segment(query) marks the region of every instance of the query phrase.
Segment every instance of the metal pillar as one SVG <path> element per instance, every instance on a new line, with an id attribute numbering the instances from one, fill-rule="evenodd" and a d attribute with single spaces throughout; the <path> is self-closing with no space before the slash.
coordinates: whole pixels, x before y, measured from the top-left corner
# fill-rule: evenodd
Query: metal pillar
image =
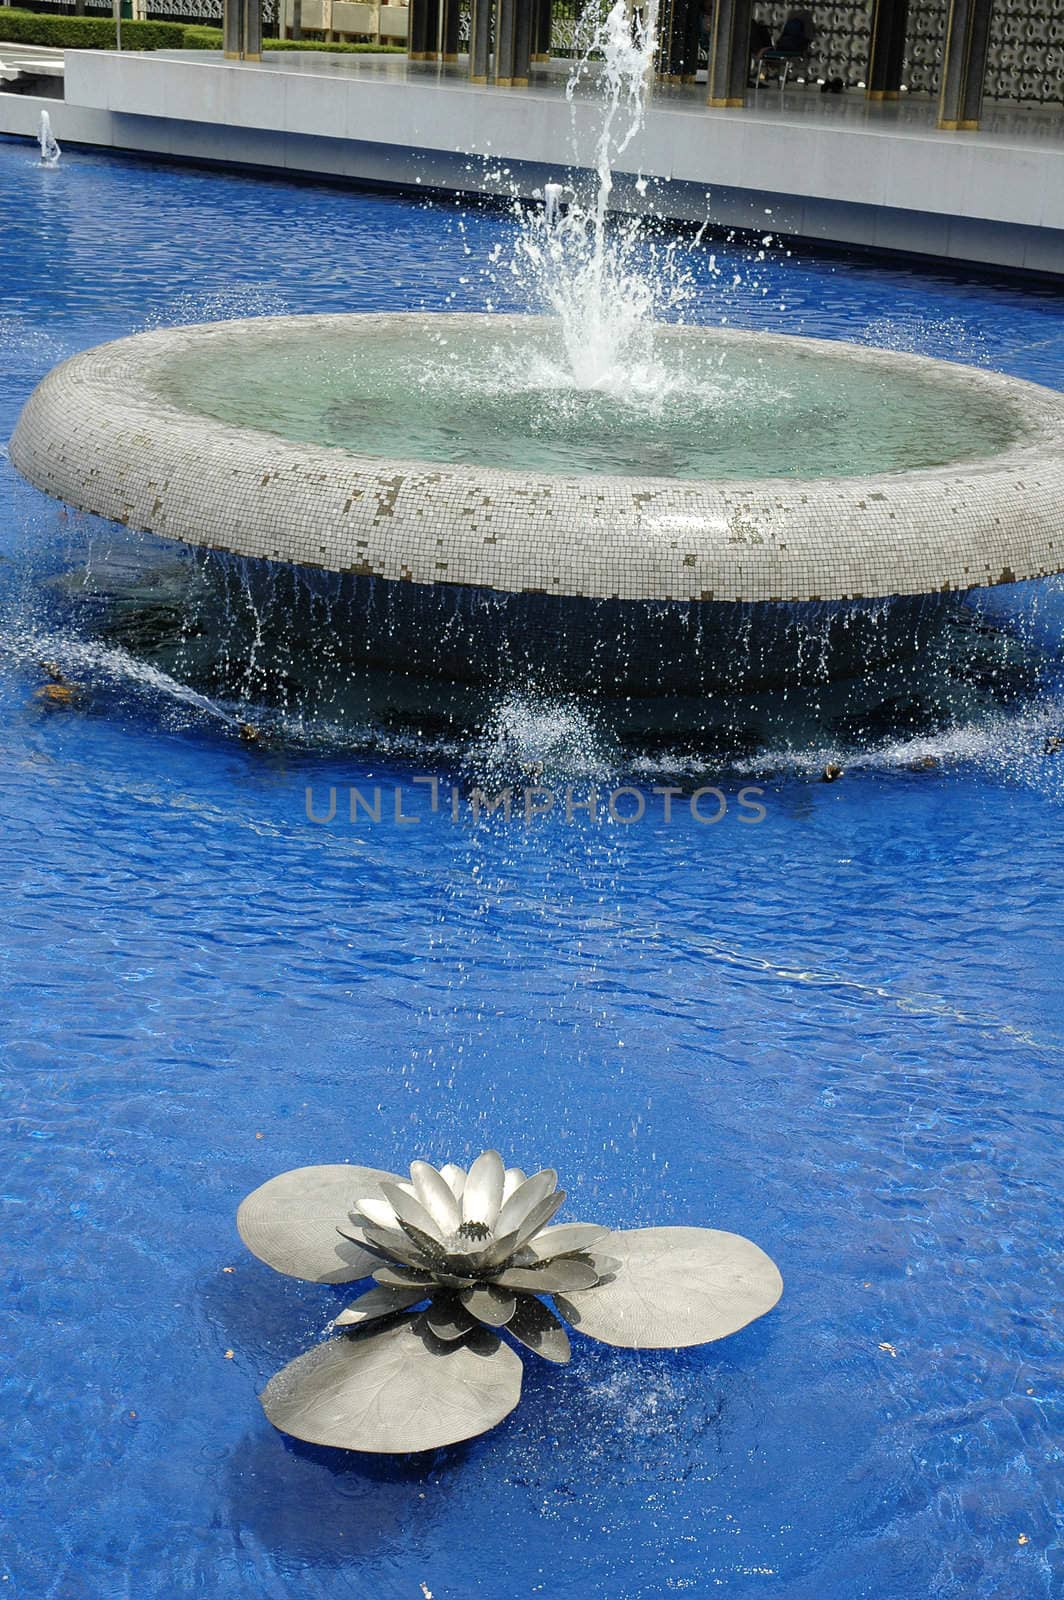
<path id="1" fill-rule="evenodd" d="M 445 63 L 456 63 L 458 59 L 459 43 L 460 11 L 459 0 L 441 0 L 442 12 L 442 27 L 441 32 L 443 59 Z"/>
<path id="2" fill-rule="evenodd" d="M 441 17 L 441 0 L 410 0 L 408 15 L 408 59 L 412 61 L 436 61 L 442 48 L 440 39 Z M 451 0 L 452 5 L 457 9 L 457 0 Z"/>
<path id="3" fill-rule="evenodd" d="M 745 106 L 750 62 L 750 40 L 753 0 L 716 0 L 708 56 L 708 83 L 707 104 L 719 108 L 735 108 Z"/>
<path id="4" fill-rule="evenodd" d="M 983 96 L 993 0 L 950 0 L 943 58 L 938 127 L 948 130 L 973 131 L 978 129 Z"/>
<path id="5" fill-rule="evenodd" d="M 261 0 L 223 0 L 223 48 L 226 59 L 251 60 L 261 60 L 262 32 Z"/>
<path id="6" fill-rule="evenodd" d="M 408 59 L 412 61 L 421 61 L 425 59 L 427 41 L 428 0 L 410 0 L 408 11 Z"/>
<path id="7" fill-rule="evenodd" d="M 659 77 L 667 83 L 673 75 L 673 0 L 660 0 L 657 18 L 657 50 L 654 64 L 655 70 Z"/>
<path id="8" fill-rule="evenodd" d="M 440 29 L 441 21 L 441 0 L 422 0 L 425 7 L 424 42 L 422 59 L 426 61 L 438 61 L 441 51 Z"/>
<path id="9" fill-rule="evenodd" d="M 697 65 L 698 24 L 700 13 L 701 0 L 666 0 L 659 14 L 658 72 L 664 81 L 676 83 L 692 81 Z"/>
<path id="10" fill-rule="evenodd" d="M 486 83 L 489 69 L 492 38 L 492 19 L 493 9 L 492 0 L 472 0 L 470 23 L 470 42 L 469 71 L 470 81 L 474 83 Z"/>
<path id="11" fill-rule="evenodd" d="M 890 100 L 899 98 L 910 0 L 875 0 L 869 60 L 866 78 L 868 100 Z"/>
<path id="12" fill-rule="evenodd" d="M 688 0 L 686 25 L 684 36 L 683 70 L 682 74 L 683 82 L 689 84 L 696 82 L 701 42 L 701 17 L 702 13 L 701 0 Z"/>
<path id="13" fill-rule="evenodd" d="M 497 0 L 495 22 L 495 52 L 493 80 L 499 87 L 512 87 L 514 74 L 516 31 L 516 11 L 519 0 Z"/>
<path id="14" fill-rule="evenodd" d="M 514 0 L 514 45 L 512 87 L 528 87 L 532 46 L 532 0 Z"/>
<path id="15" fill-rule="evenodd" d="M 532 58 L 534 62 L 547 63 L 551 58 L 553 18 L 553 0 L 538 0 L 535 15 L 535 30 L 533 34 L 533 51 Z"/>
<path id="16" fill-rule="evenodd" d="M 244 0 L 245 34 L 244 57 L 248 60 L 261 60 L 262 50 L 262 11 L 261 0 Z"/>

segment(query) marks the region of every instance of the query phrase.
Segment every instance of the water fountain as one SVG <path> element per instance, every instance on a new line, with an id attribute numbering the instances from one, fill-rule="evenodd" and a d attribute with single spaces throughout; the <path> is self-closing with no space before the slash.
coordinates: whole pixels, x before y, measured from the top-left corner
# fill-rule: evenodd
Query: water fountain
<path id="1" fill-rule="evenodd" d="M 38 142 L 40 150 L 40 164 L 45 167 L 57 167 L 61 154 L 61 150 L 52 130 L 48 110 L 42 109 L 40 113 L 38 129 Z"/>
<path id="2" fill-rule="evenodd" d="M 574 626 L 599 611 L 603 657 L 644 650 L 629 710 L 646 735 L 614 742 L 599 692 L 537 697 L 520 669 L 523 618 L 561 598 L 454 586 L 419 584 L 249 557 L 135 532 L 48 501 L 11 470 L 0 583 L 3 770 L 5 1182 L 12 1373 L 0 1410 L 13 1461 L 8 1498 L 21 1535 L 1 1570 L 21 1593 L 213 1599 L 350 1600 L 351 1594 L 616 1600 L 623 1593 L 801 1600 L 1044 1593 L 1056 1548 L 1053 1275 L 1060 1139 L 1045 1089 L 1061 1065 L 1064 1011 L 1058 990 L 1060 805 L 1064 797 L 1063 583 L 866 602 L 571 602 Z M 262 1188 L 308 1163 L 364 1162 L 405 1180 L 411 1156 L 468 1164 L 493 1143 L 527 1172 L 558 1164 L 572 1217 L 621 1231 L 698 1224 L 748 1237 L 778 1264 L 788 1287 L 775 1308 L 722 1341 L 678 1351 L 620 1349 L 587 1336 L 605 1285 L 589 1286 L 567 1367 L 516 1350 L 501 1388 L 521 1401 L 495 1431 L 423 1456 L 371 1458 L 278 1434 L 268 1417 L 303 1430 L 286 1365 L 327 1380 L 334 1358 L 425 1365 L 405 1322 L 380 1345 L 347 1334 L 357 1289 L 281 1276 L 240 1243 L 232 1221 L 267 1223 Z M 32 386 L 54 362 L 137 327 L 263 312 L 483 305 L 473 262 L 503 240 L 497 308 L 506 309 L 510 227 L 495 214 L 92 151 L 38 172 L 36 145 L 0 147 L 0 260 L 10 284 L 5 438 Z M 721 246 L 716 280 L 702 251 L 703 314 L 925 349 L 1061 384 L 1052 287 L 775 250 L 730 294 L 747 251 Z M 778 718 L 756 749 L 706 733 L 724 693 L 693 694 L 689 744 L 664 720 L 683 697 L 646 695 L 673 641 L 693 680 L 726 628 L 753 679 L 775 616 L 809 619 L 779 643 L 782 670 L 817 675 L 826 629 L 842 662 L 846 611 L 867 637 L 879 694 L 925 689 L 935 615 L 968 628 L 942 682 L 974 696 L 973 639 L 997 649 L 1044 635 L 1049 663 L 1035 693 L 996 718 L 958 710 L 887 740 L 855 721 L 802 723 L 796 702 L 844 695 L 845 680 L 743 691 Z M 286 715 L 301 690 L 364 652 L 367 617 L 385 652 L 481 674 L 490 624 L 515 652 L 504 689 L 390 674 L 389 718 Z M 609 415 L 633 426 L 609 451 L 634 450 L 645 477 L 655 403 L 551 388 L 548 362 L 525 414 L 569 413 L 561 449 Z M 468 791 L 540 783 L 557 798 L 549 815 L 474 814 Z M 232 494 L 222 445 L 206 430 L 210 480 L 181 469 L 202 518 L 236 540 L 247 518 L 212 519 L 210 493 Z M 115 480 L 168 425 L 147 400 L 107 458 Z M 475 717 L 475 738 L 392 717 L 420 693 Z M 97 421 L 69 409 L 56 419 L 56 473 Z M 635 826 L 615 824 L 605 798 L 624 783 L 647 800 Z M 329 1239 L 371 1192 L 346 1167 Z M 827 388 L 775 483 L 789 493 Z M 764 790 L 761 824 L 736 802 L 740 778 Z M 441 1380 L 468 1373 L 465 1346 L 436 1361 Z M 594 200 L 576 185 L 561 194 L 556 221 Z M 579 642 L 554 635 L 566 672 L 582 668 Z M 446 322 L 429 360 L 447 390 Z M 976 603 L 999 607 L 993 634 L 977 635 Z M 55 667 L 74 697 L 40 696 Z M 259 745 L 238 742 L 245 716 L 264 729 Z M 883 661 L 891 631 L 911 665 Z M 950 367 L 958 413 L 973 396 Z"/>
<path id="3" fill-rule="evenodd" d="M 274 604 L 281 584 L 295 624 L 326 614 L 350 661 L 479 684 L 514 678 L 620 694 L 820 681 L 920 653 L 959 594 L 1064 569 L 1064 399 L 996 373 L 873 348 L 660 320 L 683 309 L 687 288 L 675 242 L 651 253 L 639 221 L 611 225 L 612 165 L 640 125 L 653 40 L 617 0 L 574 69 L 571 94 L 600 54 L 604 104 L 588 200 L 549 184 L 542 209 L 521 228 L 512 266 L 550 316 L 417 314 L 274 317 L 151 331 L 88 351 L 57 367 L 31 395 L 11 439 L 11 461 L 36 485 L 71 505 L 197 549 L 208 568 L 222 552 L 242 558 L 242 583 Z"/>

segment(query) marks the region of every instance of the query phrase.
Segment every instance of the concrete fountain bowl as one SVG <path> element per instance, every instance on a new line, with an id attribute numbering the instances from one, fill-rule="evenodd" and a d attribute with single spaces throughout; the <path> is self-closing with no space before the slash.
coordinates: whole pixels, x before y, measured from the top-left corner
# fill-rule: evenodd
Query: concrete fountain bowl
<path id="1" fill-rule="evenodd" d="M 549 377 L 554 324 L 535 317 L 372 314 L 260 318 L 144 332 L 82 353 L 55 368 L 30 395 L 9 445 L 12 462 L 38 488 L 84 511 L 244 564 L 246 582 L 275 590 L 283 570 L 293 611 L 327 602 L 352 657 L 471 682 L 529 670 L 555 682 L 636 692 L 850 672 L 920 647 L 927 619 L 947 596 L 1064 570 L 1064 396 L 1003 375 L 881 349 L 719 328 L 659 327 L 654 336 L 672 389 L 663 408 L 568 392 Z M 819 643 L 813 653 L 796 642 L 811 629 Z"/>

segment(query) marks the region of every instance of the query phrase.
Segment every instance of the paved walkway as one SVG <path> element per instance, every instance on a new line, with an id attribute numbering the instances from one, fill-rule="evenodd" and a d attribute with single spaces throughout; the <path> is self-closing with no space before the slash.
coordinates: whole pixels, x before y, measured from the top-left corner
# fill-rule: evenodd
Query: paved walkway
<path id="1" fill-rule="evenodd" d="M 1012 147 L 1043 147 L 1054 144 L 1064 152 L 1064 106 L 1026 106 L 986 101 L 979 133 L 949 133 L 936 129 L 937 100 L 926 95 L 907 96 L 898 101 L 868 101 L 863 90 L 851 89 L 838 96 L 824 96 L 816 84 L 788 86 L 782 94 L 776 84 L 768 83 L 750 92 L 746 108 L 711 113 L 729 119 L 801 120 L 803 126 L 848 127 L 867 133 L 881 131 L 895 136 L 909 134 L 926 137 L 930 132 L 947 141 L 989 142 Z M 486 86 L 470 84 L 464 66 L 409 62 L 405 56 L 270 51 L 251 70 L 269 70 L 393 82 L 430 82 L 483 94 Z M 527 89 L 496 89 L 493 93 L 510 98 L 564 97 L 570 63 L 558 59 L 547 66 L 533 67 L 532 81 Z M 694 86 L 653 85 L 651 104 L 696 114 L 708 114 L 704 70 Z M 594 91 L 593 75 L 577 92 L 577 98 L 588 98 Z"/>
<path id="2" fill-rule="evenodd" d="M 64 51 L 44 46 L 22 44 L 0 40 L 0 82 L 9 82 L 21 75 L 62 77 L 64 69 Z"/>

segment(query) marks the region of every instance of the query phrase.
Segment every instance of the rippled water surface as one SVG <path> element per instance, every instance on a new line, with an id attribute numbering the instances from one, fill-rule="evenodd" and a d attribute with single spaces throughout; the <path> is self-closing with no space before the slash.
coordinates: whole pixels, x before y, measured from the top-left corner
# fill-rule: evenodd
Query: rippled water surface
<path id="1" fill-rule="evenodd" d="M 4 459 L 0 596 L 0 1037 L 7 1340 L 0 1406 L 9 1455 L 3 1589 L 33 1599 L 506 1600 L 660 1600 L 672 1594 L 799 1600 L 1047 1600 L 1061 1592 L 1059 1183 L 1064 1026 L 1060 875 L 1064 757 L 1046 749 L 1064 729 L 1058 667 L 1063 602 L 1056 582 L 986 596 L 972 621 L 1030 662 L 1006 695 L 950 666 L 958 694 L 909 730 L 900 700 L 888 735 L 774 709 L 775 743 L 715 749 L 693 709 L 683 750 L 616 735 L 595 705 L 503 684 L 470 731 L 445 718 L 309 721 L 183 676 L 157 639 L 184 626 L 174 555 L 67 514 L 17 480 Z M 628 1354 L 578 1340 L 568 1369 L 529 1363 L 521 1407 L 491 1435 L 427 1458 L 374 1461 L 294 1444 L 268 1427 L 254 1398 L 268 1376 L 320 1335 L 345 1294 L 280 1278 L 245 1255 L 232 1227 L 238 1199 L 272 1173 L 311 1162 L 464 1158 L 492 1142 L 521 1165 L 557 1164 L 577 1215 L 621 1225 L 694 1221 L 750 1234 L 780 1263 L 787 1288 L 778 1310 L 727 1342 L 692 1352 Z M 502 289 L 477 267 L 512 225 L 499 215 L 65 151 L 58 171 L 40 171 L 29 144 L 0 143 L 0 281 L 5 285 L 0 432 L 50 365 L 88 345 L 156 324 L 280 311 L 506 307 Z M 702 318 L 912 348 L 1064 387 L 1060 300 L 1034 286 L 721 246 L 700 256 Z M 472 823 L 464 797 L 477 775 L 542 786 L 558 799 L 546 818 Z M 641 790 L 646 816 L 628 825 L 564 807 L 625 784 Z M 127 568 L 123 617 L 74 600 L 85 573 Z M 350 786 L 383 791 L 382 822 L 347 820 Z M 717 823 L 694 819 L 689 791 L 718 782 L 727 808 Z M 742 821 L 741 787 L 762 788 L 763 822 Z M 836 784 L 818 780 L 827 759 L 847 767 Z M 58 670 L 68 694 L 39 694 Z"/>
<path id="2" fill-rule="evenodd" d="M 662 329 L 640 356 L 655 375 L 653 388 L 619 396 L 572 384 L 560 334 L 553 326 L 447 323 L 434 330 L 418 322 L 271 332 L 237 349 L 211 342 L 163 360 L 154 380 L 163 396 L 186 410 L 302 441 L 342 446 L 366 454 L 562 473 L 592 472 L 693 478 L 816 477 L 886 472 L 985 458 L 1002 450 L 1019 431 L 1007 405 L 935 370 L 887 370 L 805 347 L 749 346 Z"/>

